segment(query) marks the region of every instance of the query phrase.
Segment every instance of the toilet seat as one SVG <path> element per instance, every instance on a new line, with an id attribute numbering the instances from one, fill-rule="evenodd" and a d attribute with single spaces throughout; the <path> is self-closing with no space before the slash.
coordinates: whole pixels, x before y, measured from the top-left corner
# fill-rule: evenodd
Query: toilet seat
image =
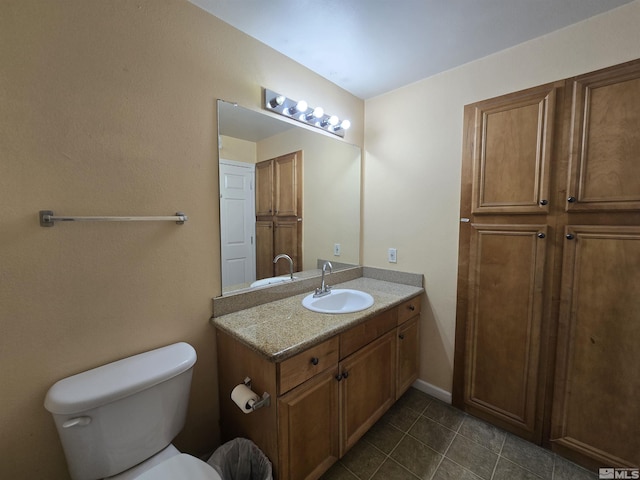
<path id="1" fill-rule="evenodd" d="M 212 466 L 190 455 L 182 453 L 171 457 L 155 466 L 138 477 L 136 480 L 174 480 L 178 479 L 193 480 L 223 480 Z"/>

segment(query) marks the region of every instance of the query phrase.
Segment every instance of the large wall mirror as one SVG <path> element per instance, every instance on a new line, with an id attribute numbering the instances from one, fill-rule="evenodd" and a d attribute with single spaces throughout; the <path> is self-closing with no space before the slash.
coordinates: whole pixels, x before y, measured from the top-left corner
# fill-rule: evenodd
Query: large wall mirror
<path id="1" fill-rule="evenodd" d="M 352 267 L 359 264 L 360 220 L 361 152 L 359 147 L 347 143 L 340 138 L 227 102 L 218 100 L 220 192 L 221 275 L 223 295 L 249 288 L 264 287 L 289 273 L 289 263 L 285 258 L 273 265 L 273 259 L 280 254 L 288 254 L 294 261 L 294 277 L 302 278 L 318 274 L 318 261 L 330 260 L 336 269 Z"/>

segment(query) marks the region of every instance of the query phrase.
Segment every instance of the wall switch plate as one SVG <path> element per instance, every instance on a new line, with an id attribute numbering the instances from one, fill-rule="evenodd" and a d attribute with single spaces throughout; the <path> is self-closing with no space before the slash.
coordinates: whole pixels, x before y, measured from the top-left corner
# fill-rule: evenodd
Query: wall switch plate
<path id="1" fill-rule="evenodd" d="M 395 248 L 389 248 L 388 251 L 388 262 L 393 263 L 397 263 L 397 249 Z"/>
<path id="2" fill-rule="evenodd" d="M 340 256 L 341 252 L 341 246 L 339 243 L 335 243 L 334 246 L 334 256 Z"/>

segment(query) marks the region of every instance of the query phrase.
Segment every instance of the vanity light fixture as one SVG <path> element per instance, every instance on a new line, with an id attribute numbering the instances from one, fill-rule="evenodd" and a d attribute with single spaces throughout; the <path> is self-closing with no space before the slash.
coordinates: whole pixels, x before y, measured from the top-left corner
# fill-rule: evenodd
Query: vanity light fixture
<path id="1" fill-rule="evenodd" d="M 340 120 L 337 116 L 325 114 L 323 107 L 309 108 L 308 104 L 304 100 L 296 101 L 285 96 L 265 88 L 264 91 L 264 109 L 271 111 L 308 125 L 312 126 L 344 138 L 345 132 L 351 125 L 349 120 Z"/>

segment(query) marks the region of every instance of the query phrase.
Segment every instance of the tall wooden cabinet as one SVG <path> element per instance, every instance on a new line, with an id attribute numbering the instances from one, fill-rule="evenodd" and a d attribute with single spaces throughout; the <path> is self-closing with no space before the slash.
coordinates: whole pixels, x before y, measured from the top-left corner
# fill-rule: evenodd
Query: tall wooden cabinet
<path id="1" fill-rule="evenodd" d="M 454 404 L 531 441 L 547 446 L 590 468 L 640 465 L 640 437 L 631 433 L 640 423 L 640 262 L 640 60 L 467 106 L 465 111 L 454 394 Z"/>
<path id="2" fill-rule="evenodd" d="M 284 253 L 290 256 L 294 262 L 294 271 L 302 271 L 302 152 L 298 151 L 272 159 L 256 163 L 256 278 L 260 279 L 289 273 L 289 265 L 284 262 L 272 263 L 276 255 Z"/>
<path id="3" fill-rule="evenodd" d="M 541 418 L 544 414 L 547 379 L 545 342 L 542 341 L 551 305 L 550 292 L 543 287 L 553 282 L 551 267 L 554 250 L 554 221 L 549 214 L 553 203 L 550 197 L 551 167 L 555 157 L 555 121 L 562 88 L 562 83 L 554 83 L 465 107 L 465 141 L 461 212 L 456 378 L 454 396 L 457 405 L 529 440 L 540 443 L 542 438 Z"/>

